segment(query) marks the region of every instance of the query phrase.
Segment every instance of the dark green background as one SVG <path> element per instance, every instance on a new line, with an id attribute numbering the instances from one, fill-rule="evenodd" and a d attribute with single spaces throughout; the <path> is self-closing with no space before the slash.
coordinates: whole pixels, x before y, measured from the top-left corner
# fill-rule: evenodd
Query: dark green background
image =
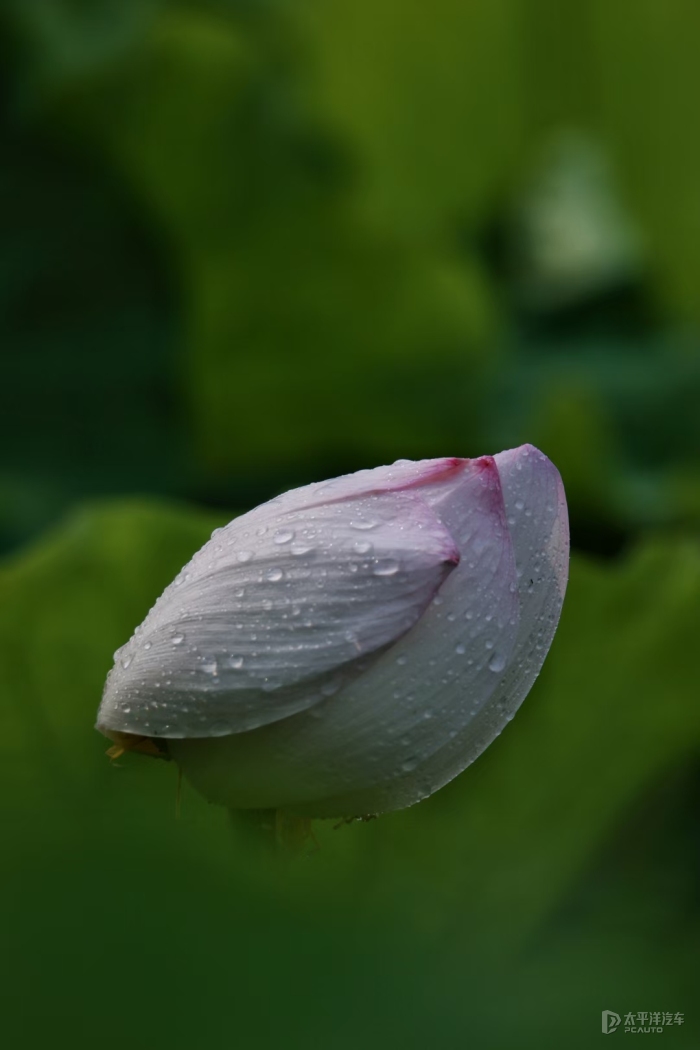
<path id="1" fill-rule="evenodd" d="M 698 1046 L 697 970 L 700 927 L 700 706 L 696 660 L 700 605 L 700 171 L 700 14 L 692 0 L 432 0 L 200 0 L 13 0 L 0 15 L 0 760 L 3 1040 L 9 1047 L 437 1047 L 588 1047 L 602 1040 L 600 1011 L 681 1011 L 687 1023 L 664 1030 L 664 1046 Z M 402 457 L 480 455 L 525 441 L 537 443 L 561 469 L 569 497 L 574 555 L 562 623 L 540 679 L 518 718 L 470 770 L 421 806 L 365 825 L 317 827 L 318 851 L 273 865 L 186 785 L 178 821 L 173 766 L 133 756 L 111 767 L 92 722 L 111 655 L 213 526 L 289 486 Z M 558 306 L 523 301 L 512 255 L 523 194 L 563 134 L 584 135 L 607 159 L 617 200 L 644 244 L 636 266 Z"/>

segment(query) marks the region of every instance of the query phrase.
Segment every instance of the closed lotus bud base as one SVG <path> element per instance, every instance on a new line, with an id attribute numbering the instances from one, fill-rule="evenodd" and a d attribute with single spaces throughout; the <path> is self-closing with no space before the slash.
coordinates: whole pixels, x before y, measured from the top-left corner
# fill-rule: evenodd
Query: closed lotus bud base
<path id="1" fill-rule="evenodd" d="M 143 750 L 169 754 L 207 799 L 238 809 L 280 809 L 299 816 L 340 817 L 373 814 L 407 807 L 432 793 L 468 766 L 511 719 L 539 672 L 554 635 L 566 587 L 569 545 L 566 504 L 560 476 L 550 460 L 530 445 L 491 456 L 403 462 L 292 490 L 219 528 L 161 596 L 128 643 L 116 654 L 98 714 L 98 729 L 121 744 L 132 739 Z"/>

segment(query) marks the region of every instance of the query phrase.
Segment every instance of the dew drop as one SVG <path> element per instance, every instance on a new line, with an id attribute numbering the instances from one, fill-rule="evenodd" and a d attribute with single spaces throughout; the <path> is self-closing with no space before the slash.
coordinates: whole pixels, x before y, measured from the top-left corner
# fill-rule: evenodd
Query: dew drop
<path id="1" fill-rule="evenodd" d="M 373 550 L 373 546 L 370 542 L 366 541 L 356 541 L 353 546 L 354 550 L 359 554 L 368 554 Z"/>
<path id="2" fill-rule="evenodd" d="M 396 660 L 396 663 L 400 666 L 404 666 L 407 662 L 407 657 L 402 655 L 403 656 L 399 656 Z"/>
<path id="3" fill-rule="evenodd" d="M 523 500 L 519 499 L 515 501 L 515 507 L 518 511 L 522 511 L 523 510 L 525 505 Z"/>
<path id="4" fill-rule="evenodd" d="M 179 646 L 183 644 L 185 640 L 185 636 L 184 633 L 176 633 L 171 635 L 170 639 L 173 646 Z"/>
<path id="5" fill-rule="evenodd" d="M 282 545 L 291 541 L 294 537 L 294 531 L 287 529 L 281 529 L 276 532 L 274 539 L 275 544 Z"/>
<path id="6" fill-rule="evenodd" d="M 143 646 L 144 650 L 148 650 L 152 647 L 152 643 L 150 641 L 146 641 Z"/>
<path id="7" fill-rule="evenodd" d="M 465 645 L 460 643 L 455 648 L 455 653 L 459 655 L 464 655 L 466 651 L 466 649 Z"/>
<path id="8" fill-rule="evenodd" d="M 390 576 L 396 574 L 400 567 L 398 562 L 393 559 L 386 559 L 376 564 L 373 570 L 373 574 L 376 576 Z"/>
<path id="9" fill-rule="evenodd" d="M 132 657 L 130 656 L 126 656 L 121 660 L 121 664 L 124 669 L 127 669 L 130 665 L 132 661 Z"/>
<path id="10" fill-rule="evenodd" d="M 277 582 L 283 578 L 283 572 L 280 568 L 274 567 L 269 569 L 265 572 L 264 576 L 267 581 L 273 582 Z"/>
<path id="11" fill-rule="evenodd" d="M 245 563 L 251 560 L 253 556 L 252 552 L 247 550 L 242 550 L 237 553 L 237 561 L 240 563 Z"/>
<path id="12" fill-rule="evenodd" d="M 230 728 L 228 724 L 222 721 L 214 721 L 208 728 L 208 735 L 212 736 L 212 737 L 228 735 Z M 202 721 L 206 722 L 206 717 L 202 717 Z"/>
<path id="13" fill-rule="evenodd" d="M 488 666 L 491 671 L 497 673 L 501 672 L 505 666 L 505 658 L 502 653 L 494 652 L 491 656 L 488 662 Z"/>

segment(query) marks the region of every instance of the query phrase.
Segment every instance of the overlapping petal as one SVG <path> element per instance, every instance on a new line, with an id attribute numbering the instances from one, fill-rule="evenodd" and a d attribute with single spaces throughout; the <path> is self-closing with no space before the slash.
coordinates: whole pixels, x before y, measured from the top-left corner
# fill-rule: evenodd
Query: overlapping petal
<path id="1" fill-rule="evenodd" d="M 216 736 L 244 731 L 285 717 L 323 701 L 369 667 L 372 656 L 393 643 L 415 624 L 460 556 L 453 538 L 426 502 L 409 491 L 389 491 L 380 496 L 373 493 L 309 507 L 304 503 L 276 502 L 240 518 L 215 534 L 162 596 L 138 632 L 123 649 L 108 680 L 97 722 L 101 729 L 166 738 Z"/>
<path id="2" fill-rule="evenodd" d="M 509 657 L 487 702 L 478 707 L 468 725 L 422 765 L 424 783 L 433 791 L 441 787 L 475 760 L 504 728 L 526 697 L 541 669 L 552 642 L 561 613 L 568 578 L 569 556 L 569 532 L 567 506 L 561 477 L 553 463 L 534 446 L 527 445 L 495 455 L 494 459 L 500 476 L 508 524 L 516 565 L 518 609 L 517 635 Z"/>

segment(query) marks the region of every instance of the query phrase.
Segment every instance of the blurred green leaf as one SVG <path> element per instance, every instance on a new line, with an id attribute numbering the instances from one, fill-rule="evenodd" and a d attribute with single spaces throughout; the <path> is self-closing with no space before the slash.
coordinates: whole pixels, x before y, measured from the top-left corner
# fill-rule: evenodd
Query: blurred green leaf
<path id="1" fill-rule="evenodd" d="M 316 78 L 312 103 L 347 137 L 365 168 L 365 206 L 393 227 L 418 235 L 421 241 L 446 234 L 446 225 L 457 217 L 479 219 L 523 147 L 527 125 L 522 88 L 523 38 L 518 19 L 518 5 L 509 0 L 436 0 L 428 14 L 419 0 L 360 0 L 350 6 L 337 0 L 308 0 L 305 10 L 315 47 Z"/>
<path id="2" fill-rule="evenodd" d="M 697 235 L 700 222 L 700 143 L 694 129 L 696 118 L 695 100 L 700 92 L 700 78 L 695 45 L 700 29 L 700 10 L 687 0 L 670 0 L 661 7 L 649 0 L 639 3 L 629 0 L 613 5 L 600 0 L 591 0 L 589 10 L 591 61 L 596 77 L 597 123 L 621 172 L 632 208 L 648 234 L 660 298 L 678 316 L 699 320 L 697 287 L 700 280 L 700 239 Z"/>
<path id="3" fill-rule="evenodd" d="M 16 889 L 24 931 L 58 923 L 63 910 L 78 907 L 78 893 L 104 912 L 106 942 L 127 958 L 130 929 L 155 965 L 180 931 L 180 951 L 221 953 L 215 929 L 237 924 L 248 944 L 256 929 L 284 960 L 304 928 L 309 952 L 307 979 L 320 980 L 318 953 L 329 936 L 336 947 L 347 938 L 353 994 L 357 994 L 358 943 L 351 933 L 350 917 L 358 906 L 380 959 L 399 958 L 402 937 L 441 955 L 442 965 L 493 974 L 525 957 L 547 968 L 563 943 L 542 937 L 585 873 L 640 799 L 648 798 L 669 770 L 691 762 L 700 737 L 694 652 L 700 579 L 700 550 L 696 542 L 648 542 L 616 568 L 575 559 L 562 624 L 540 680 L 512 728 L 467 772 L 420 807 L 335 832 L 327 821 L 317 826 L 321 850 L 279 876 L 261 867 L 227 826 L 224 812 L 208 806 L 185 786 L 183 821 L 174 820 L 175 772 L 169 764 L 132 756 L 115 768 L 104 757 L 105 744 L 92 729 L 100 689 L 114 649 L 124 641 L 166 583 L 221 519 L 182 507 L 131 502 L 86 508 L 42 544 L 4 565 L 0 582 L 0 686 L 3 699 L 0 735 L 0 799 L 7 850 L 2 866 L 9 884 L 47 857 L 53 915 L 32 905 L 33 879 Z M 150 927 L 162 941 L 148 946 L 148 932 L 128 926 L 130 914 L 144 922 L 150 908 L 157 910 Z M 454 989 L 442 1031 L 447 1040 L 460 999 Z M 81 925 L 77 941 L 95 950 L 94 932 Z M 166 966 L 154 981 L 159 995 L 173 971 Z M 34 965 L 17 942 L 21 968 Z M 136 1013 L 146 1015 L 146 998 L 136 995 Z M 230 965 L 238 975 L 243 959 Z"/>
<path id="4" fill-rule="evenodd" d="M 220 478 L 232 469 L 248 477 L 263 469 L 282 474 L 331 462 L 356 463 L 465 448 L 475 433 L 484 341 L 495 320 L 479 268 L 462 264 L 453 252 L 412 242 L 362 216 L 349 164 L 330 135 L 322 133 L 297 99 L 296 72 L 277 71 L 277 59 L 234 18 L 175 7 L 160 14 L 130 53 L 87 71 L 81 68 L 55 88 L 50 103 L 56 115 L 104 149 L 151 210 L 176 254 L 189 319 L 188 364 L 181 378 L 192 406 L 202 460 Z"/>

